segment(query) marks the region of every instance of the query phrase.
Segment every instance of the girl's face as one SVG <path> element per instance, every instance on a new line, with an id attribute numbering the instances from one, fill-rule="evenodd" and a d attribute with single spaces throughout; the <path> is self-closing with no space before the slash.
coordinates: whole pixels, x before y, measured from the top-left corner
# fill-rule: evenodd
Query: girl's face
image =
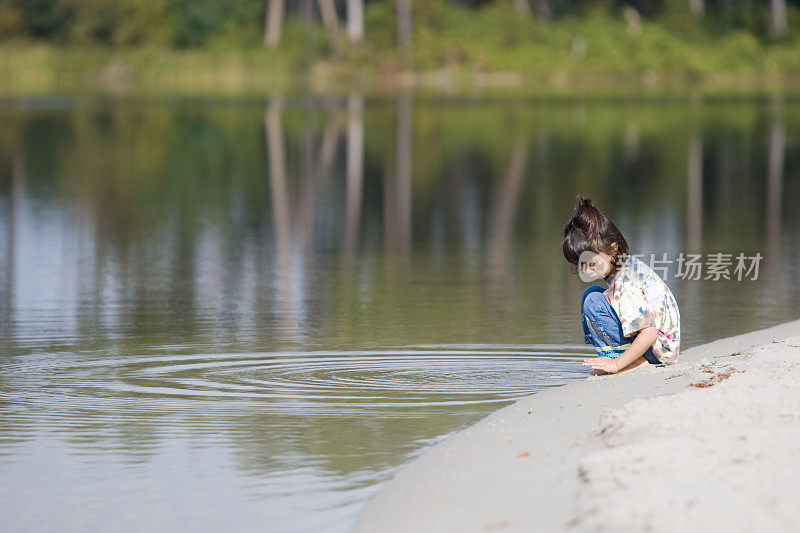
<path id="1" fill-rule="evenodd" d="M 579 258 L 579 272 L 582 280 L 587 281 L 592 281 L 606 277 L 611 273 L 613 265 L 612 266 L 613 257 L 605 252 L 593 253 L 595 252 L 587 251 L 581 254 Z"/>

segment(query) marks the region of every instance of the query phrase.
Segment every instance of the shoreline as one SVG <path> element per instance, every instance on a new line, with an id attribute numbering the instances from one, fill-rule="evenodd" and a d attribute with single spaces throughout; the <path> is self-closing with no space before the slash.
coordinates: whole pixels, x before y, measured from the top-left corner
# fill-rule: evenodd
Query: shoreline
<path id="1" fill-rule="evenodd" d="M 611 530 L 674 530 L 679 519 L 693 517 L 687 529 L 696 530 L 721 524 L 720 507 L 701 503 L 711 501 L 738 501 L 745 509 L 754 492 L 765 488 L 742 483 L 787 460 L 755 445 L 767 435 L 766 442 L 782 442 L 785 431 L 798 431 L 798 422 L 757 432 L 753 429 L 767 413 L 781 410 L 771 404 L 748 410 L 751 420 L 729 408 L 740 400 L 748 405 L 782 379 L 792 384 L 800 369 L 800 320 L 691 347 L 682 352 L 678 363 L 665 367 L 643 367 L 621 374 L 591 376 L 586 379 L 527 396 L 440 442 L 400 469 L 367 504 L 353 530 L 359 532 L 424 531 L 527 531 L 596 530 L 606 525 Z M 697 470 L 719 455 L 732 438 L 713 439 L 722 431 L 713 428 L 707 417 L 725 421 L 725 431 L 739 431 L 742 442 L 749 438 L 754 459 L 740 458 L 742 445 L 730 446 L 731 461 L 709 474 Z M 774 495 L 778 523 L 762 523 L 768 519 L 752 511 L 728 525 L 740 530 L 744 520 L 761 520 L 754 524 L 780 529 L 787 520 L 798 526 L 798 518 L 782 514 L 799 482 Z M 665 474 L 665 470 L 694 483 L 696 476 L 726 476 L 730 483 L 699 483 L 705 488 L 696 494 Z M 717 442 L 705 456 L 696 449 L 698 442 Z M 641 490 L 652 491 L 653 497 L 642 503 Z M 787 403 L 780 395 L 769 401 Z M 597 501 L 611 502 L 598 508 Z M 774 368 L 786 370 L 776 375 Z"/>
<path id="2" fill-rule="evenodd" d="M 347 96 L 354 92 L 373 97 L 390 97 L 409 92 L 440 97 L 541 97 L 660 98 L 799 96 L 800 64 L 768 69 L 757 62 L 742 67 L 703 72 L 677 71 L 665 68 L 638 68 L 624 69 L 576 64 L 546 67 L 533 65 L 528 68 L 470 65 L 436 65 L 412 68 L 394 62 L 350 63 L 321 57 L 300 62 L 295 52 L 257 49 L 201 50 L 158 49 L 153 47 L 121 48 L 94 46 L 61 48 L 36 42 L 0 43 L 0 99 L 64 96 L 198 98 L 249 98 L 298 93 L 322 96 Z"/>

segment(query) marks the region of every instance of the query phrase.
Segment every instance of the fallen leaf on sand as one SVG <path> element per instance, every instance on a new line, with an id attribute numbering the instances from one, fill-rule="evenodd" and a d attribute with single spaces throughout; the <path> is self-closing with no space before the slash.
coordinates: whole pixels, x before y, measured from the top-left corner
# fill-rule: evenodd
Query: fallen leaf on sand
<path id="1" fill-rule="evenodd" d="M 726 365 L 721 368 L 719 372 L 715 372 L 714 370 L 701 370 L 704 372 L 709 372 L 715 374 L 706 380 L 689 384 L 689 386 L 699 388 L 704 388 L 712 386 L 722 381 L 731 377 L 732 373 L 741 373 L 745 371 L 733 368 L 731 365 Z"/>

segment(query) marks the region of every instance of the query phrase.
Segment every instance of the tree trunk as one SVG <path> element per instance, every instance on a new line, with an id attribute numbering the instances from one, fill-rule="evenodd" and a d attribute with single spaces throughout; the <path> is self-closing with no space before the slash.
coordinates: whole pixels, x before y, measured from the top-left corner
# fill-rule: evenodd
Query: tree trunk
<path id="1" fill-rule="evenodd" d="M 363 0 L 347 0 L 347 26 L 348 36 L 351 42 L 358 43 L 363 39 L 364 33 Z"/>
<path id="2" fill-rule="evenodd" d="M 704 0 L 689 0 L 690 12 L 694 15 L 698 17 L 703 15 L 705 10 L 705 4 Z"/>
<path id="3" fill-rule="evenodd" d="M 554 15 L 554 11 L 551 0 L 534 0 L 533 8 L 536 15 L 543 21 L 548 22 L 552 22 Z"/>
<path id="4" fill-rule="evenodd" d="M 409 48 L 411 44 L 412 32 L 412 0 L 396 0 L 397 34 L 397 42 L 399 48 L 405 50 Z"/>
<path id="5" fill-rule="evenodd" d="M 264 41 L 266 46 L 275 47 L 280 43 L 284 12 L 284 0 L 268 0 L 268 4 L 265 21 L 265 34 Z"/>
<path id="6" fill-rule="evenodd" d="M 531 7 L 527 0 L 511 0 L 514 7 L 517 12 L 523 15 L 529 16 L 533 14 Z"/>
<path id="7" fill-rule="evenodd" d="M 323 23 L 329 34 L 332 40 L 338 33 L 338 17 L 336 11 L 334 0 L 318 0 Z"/>
<path id="8" fill-rule="evenodd" d="M 312 26 L 314 17 L 313 8 L 314 0 L 298 0 L 299 13 L 301 18 L 307 27 Z"/>
<path id="9" fill-rule="evenodd" d="M 787 32 L 788 28 L 786 5 L 786 0 L 770 0 L 770 18 L 769 29 L 770 37 L 774 38 L 778 38 L 782 36 Z"/>

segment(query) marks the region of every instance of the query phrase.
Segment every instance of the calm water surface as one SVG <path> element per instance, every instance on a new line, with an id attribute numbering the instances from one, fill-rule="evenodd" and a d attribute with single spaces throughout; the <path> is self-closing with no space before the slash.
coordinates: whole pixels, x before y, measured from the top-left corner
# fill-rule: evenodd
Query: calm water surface
<path id="1" fill-rule="evenodd" d="M 231 531 L 344 531 L 353 523 L 368 497 L 403 464 L 434 443 L 519 397 L 587 376 L 577 308 L 583 285 L 560 257 L 559 235 L 577 193 L 590 194 L 620 226 L 635 253 L 762 254 L 758 278 L 689 280 L 679 279 L 674 262 L 665 274 L 681 307 L 684 347 L 800 317 L 800 103 L 792 100 L 615 102 L 399 99 L 370 101 L 356 95 L 348 98 L 289 98 L 260 101 L 152 101 L 40 100 L 0 102 L 0 518 L 10 530 Z"/>

